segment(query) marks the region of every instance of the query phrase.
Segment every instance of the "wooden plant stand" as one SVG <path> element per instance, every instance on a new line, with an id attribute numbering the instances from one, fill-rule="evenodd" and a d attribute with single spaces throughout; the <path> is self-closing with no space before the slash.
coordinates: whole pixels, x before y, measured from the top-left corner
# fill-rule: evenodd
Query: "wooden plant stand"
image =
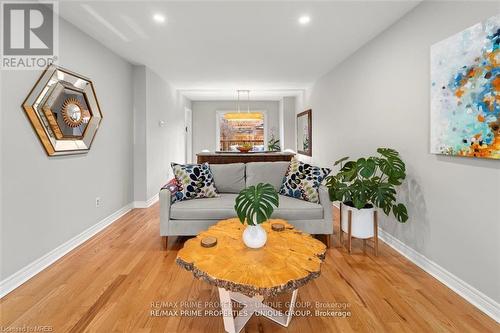
<path id="1" fill-rule="evenodd" d="M 294 229 L 294 227 L 283 220 L 270 220 L 270 222 L 278 222 L 284 224 L 284 231 L 273 231 L 269 222 L 262 224 L 267 233 L 267 242 L 265 246 L 259 249 L 251 249 L 246 247 L 242 240 L 242 234 L 246 226 L 242 225 L 238 219 L 228 219 L 219 222 L 197 236 L 185 242 L 184 246 L 178 253 L 176 261 L 180 266 L 193 273 L 194 277 L 202 280 L 218 288 L 225 330 L 230 333 L 236 333 L 240 331 L 254 314 L 260 314 L 287 328 L 292 318 L 293 312 L 299 288 L 320 275 L 321 264 L 325 257 L 326 247 L 323 243 L 306 234 Z M 292 294 L 289 310 L 284 313 L 263 304 L 264 297 L 288 292 Z M 206 237 L 217 237 L 217 244 L 209 248 L 201 247 L 200 240 Z M 233 319 L 232 300 L 245 306 Z"/>
<path id="2" fill-rule="evenodd" d="M 375 256 L 378 256 L 378 215 L 376 210 L 374 210 L 373 214 L 374 232 L 374 236 L 370 238 L 363 239 L 363 252 L 366 253 L 366 248 L 367 240 L 372 239 L 374 244 L 373 249 L 374 247 L 374 252 Z M 352 251 L 352 239 L 357 237 L 352 236 L 351 232 L 352 228 L 352 211 L 348 210 L 348 221 L 347 244 L 347 248 L 349 253 L 353 252 Z M 345 233 L 342 229 L 342 203 L 340 203 L 339 231 L 339 236 L 340 246 L 344 246 L 343 238 L 343 234 Z"/>

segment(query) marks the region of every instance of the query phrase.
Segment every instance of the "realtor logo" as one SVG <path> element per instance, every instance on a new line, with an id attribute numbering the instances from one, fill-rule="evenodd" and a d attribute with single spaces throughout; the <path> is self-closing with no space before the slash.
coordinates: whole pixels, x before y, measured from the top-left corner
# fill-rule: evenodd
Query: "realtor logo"
<path id="1" fill-rule="evenodd" d="M 57 34 L 58 26 L 57 3 L 52 1 L 43 1 L 39 2 L 2 2 L 1 5 L 2 10 L 1 14 L 2 20 L 2 40 L 1 44 L 2 48 L 0 68 L 5 69 L 43 69 L 54 62 L 57 58 Z"/>

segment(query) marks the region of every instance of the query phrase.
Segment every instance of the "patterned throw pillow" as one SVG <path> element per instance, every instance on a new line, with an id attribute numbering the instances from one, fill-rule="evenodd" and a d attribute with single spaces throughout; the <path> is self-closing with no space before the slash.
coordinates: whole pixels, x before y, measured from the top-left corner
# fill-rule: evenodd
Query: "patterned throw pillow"
<path id="1" fill-rule="evenodd" d="M 163 186 L 160 190 L 166 190 L 170 191 L 171 195 L 171 203 L 174 203 L 175 201 L 179 201 L 177 199 L 176 193 L 177 194 L 179 187 L 176 178 L 172 178 L 168 183 Z M 182 196 L 182 192 L 180 195 Z"/>
<path id="2" fill-rule="evenodd" d="M 319 198 L 318 189 L 324 179 L 331 171 L 329 168 L 321 168 L 310 165 L 293 158 L 289 166 L 285 176 L 279 193 L 283 195 L 311 202 L 315 203 L 319 203 Z"/>
<path id="3" fill-rule="evenodd" d="M 183 165 L 172 163 L 171 164 L 177 182 L 178 190 L 175 195 L 175 201 L 188 200 L 198 198 L 210 198 L 219 196 L 213 178 L 213 176 L 208 163 L 200 164 L 187 164 Z"/>

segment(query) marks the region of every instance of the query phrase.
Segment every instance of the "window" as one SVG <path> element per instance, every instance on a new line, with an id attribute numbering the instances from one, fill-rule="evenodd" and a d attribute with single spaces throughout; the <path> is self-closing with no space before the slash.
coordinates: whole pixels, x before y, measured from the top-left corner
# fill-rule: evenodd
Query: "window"
<path id="1" fill-rule="evenodd" d="M 219 111 L 217 114 L 217 150 L 222 151 L 238 151 L 238 147 L 247 146 L 251 147 L 251 151 L 264 151 L 264 143 L 266 140 L 266 116 L 265 112 L 223 112 Z"/>

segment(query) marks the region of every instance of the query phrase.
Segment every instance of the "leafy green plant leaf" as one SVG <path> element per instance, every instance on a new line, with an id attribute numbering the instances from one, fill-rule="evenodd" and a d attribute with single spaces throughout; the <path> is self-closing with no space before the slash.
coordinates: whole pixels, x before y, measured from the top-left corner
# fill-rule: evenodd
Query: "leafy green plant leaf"
<path id="1" fill-rule="evenodd" d="M 379 183 L 374 189 L 373 187 L 372 193 L 371 200 L 374 205 L 378 207 L 383 208 L 389 202 L 391 202 L 395 200 L 396 191 L 395 190 L 389 183 Z"/>
<path id="2" fill-rule="evenodd" d="M 340 182 L 337 186 L 329 188 L 329 193 L 331 201 L 346 201 L 351 200 L 350 195 L 350 191 L 349 187 L 345 184 Z"/>
<path id="3" fill-rule="evenodd" d="M 404 174 L 394 174 L 390 176 L 389 176 L 387 180 L 391 185 L 397 186 L 401 185 L 406 175 Z"/>
<path id="4" fill-rule="evenodd" d="M 343 179 L 348 181 L 352 181 L 356 178 L 357 174 L 357 165 L 355 161 L 350 161 L 346 163 L 345 164 L 340 171 L 340 175 Z"/>
<path id="5" fill-rule="evenodd" d="M 347 161 L 340 170 L 340 172 L 347 172 L 351 171 L 356 168 L 356 162 L 354 161 Z"/>
<path id="6" fill-rule="evenodd" d="M 408 215 L 406 206 L 400 203 L 401 204 L 394 205 L 392 209 L 394 215 L 399 222 L 403 222 L 403 223 L 407 221 L 409 216 Z"/>
<path id="7" fill-rule="evenodd" d="M 394 157 L 399 157 L 399 153 L 396 150 L 388 148 L 378 148 L 377 151 L 378 153 L 387 158 Z"/>
<path id="8" fill-rule="evenodd" d="M 344 157 L 334 162 L 334 166 L 336 166 L 341 163 L 349 159 L 349 157 Z"/>
<path id="9" fill-rule="evenodd" d="M 363 177 L 366 178 L 370 178 L 375 173 L 376 167 L 377 166 L 374 160 L 369 158 L 369 159 L 360 158 L 357 162 L 359 170 L 359 174 Z"/>
<path id="10" fill-rule="evenodd" d="M 389 157 L 385 159 L 381 159 L 379 165 L 382 172 L 389 177 L 393 181 L 399 180 L 400 181 L 404 179 L 406 175 L 405 174 L 405 165 L 399 157 Z"/>
<path id="11" fill-rule="evenodd" d="M 260 183 L 255 186 L 251 186 L 242 190 L 236 198 L 234 207 L 239 219 L 242 224 L 246 222 L 250 225 L 254 225 L 254 222 L 258 224 L 265 222 L 270 218 L 274 210 L 274 208 L 279 206 L 279 195 L 271 184 Z"/>

